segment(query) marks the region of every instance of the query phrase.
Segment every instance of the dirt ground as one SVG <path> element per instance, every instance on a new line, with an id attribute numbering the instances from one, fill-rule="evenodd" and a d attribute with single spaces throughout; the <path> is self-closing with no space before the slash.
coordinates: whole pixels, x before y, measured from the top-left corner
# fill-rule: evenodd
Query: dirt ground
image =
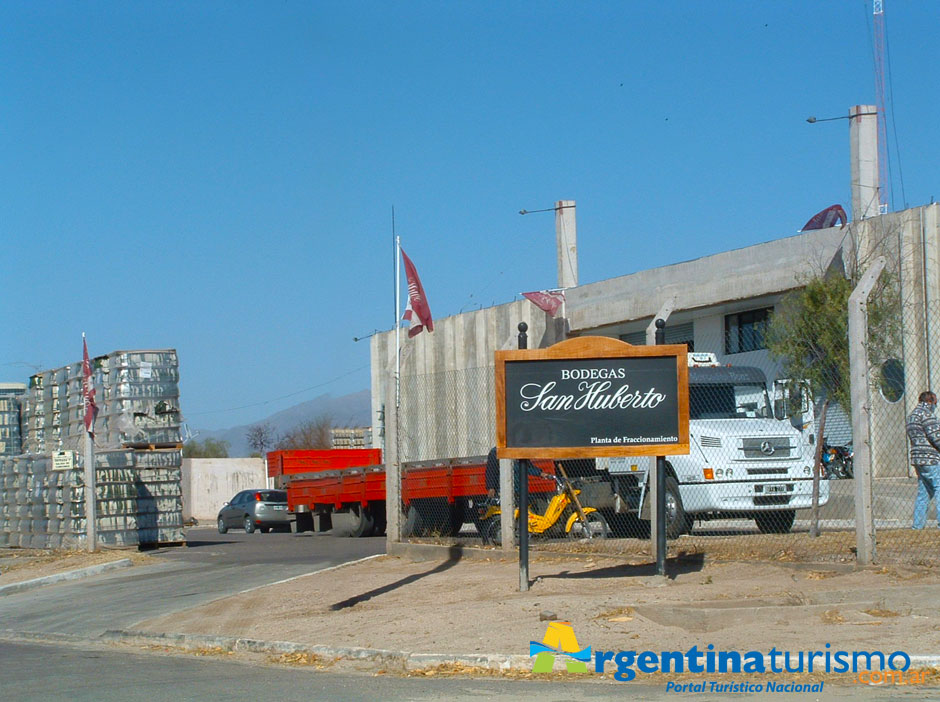
<path id="1" fill-rule="evenodd" d="M 129 558 L 137 565 L 151 561 L 152 557 L 135 549 L 122 549 L 104 550 L 93 553 L 78 550 L 58 549 L 41 549 L 1 548 L 0 553 L 0 586 L 6 585 L 68 571 Z"/>
<path id="2" fill-rule="evenodd" d="M 520 592 L 518 561 L 497 559 L 420 562 L 386 556 L 222 599 L 184 612 L 138 623 L 137 629 L 155 632 L 214 634 L 334 646 L 353 646 L 425 653 L 470 654 L 528 654 L 529 641 L 542 639 L 546 628 L 545 615 L 572 622 L 579 644 L 598 650 L 685 650 L 694 645 L 739 650 L 824 650 L 828 642 L 834 650 L 902 650 L 912 654 L 940 654 L 940 573 L 923 566 L 891 566 L 861 570 L 845 564 L 711 562 L 700 556 L 670 559 L 668 579 L 657 578 L 648 559 L 558 556 L 534 554 L 529 573 L 534 582 L 528 592 Z"/>

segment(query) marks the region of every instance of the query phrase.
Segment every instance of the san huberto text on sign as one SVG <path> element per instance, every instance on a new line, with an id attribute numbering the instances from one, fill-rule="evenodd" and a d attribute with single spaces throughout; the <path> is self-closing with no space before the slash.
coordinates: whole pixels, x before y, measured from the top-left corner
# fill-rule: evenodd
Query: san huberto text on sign
<path id="1" fill-rule="evenodd" d="M 511 361 L 506 364 L 507 445 L 521 447 L 668 444 L 679 442 L 678 388 L 675 357 L 647 357 Z"/>

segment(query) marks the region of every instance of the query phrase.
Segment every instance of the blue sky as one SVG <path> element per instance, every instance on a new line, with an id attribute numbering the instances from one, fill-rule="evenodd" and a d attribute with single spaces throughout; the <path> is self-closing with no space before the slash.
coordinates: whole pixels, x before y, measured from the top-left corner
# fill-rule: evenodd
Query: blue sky
<path id="1" fill-rule="evenodd" d="M 369 387 L 369 343 L 352 338 L 393 327 L 391 209 L 404 247 L 418 267 L 435 318 L 518 298 L 520 291 L 554 287 L 556 279 L 553 214 L 517 214 L 576 199 L 581 283 L 586 283 L 794 234 L 811 215 L 834 202 L 850 206 L 847 121 L 807 124 L 806 116 L 843 116 L 853 104 L 875 103 L 869 2 L 404 2 L 10 2 L 0 4 L 0 231 L 4 255 L 0 285 L 0 380 L 23 382 L 35 366 L 53 368 L 80 359 L 82 330 L 93 354 L 128 348 L 176 347 L 180 355 L 183 411 L 192 427 L 217 428 L 248 422 L 325 392 L 340 395 Z M 925 204 L 937 193 L 940 3 L 886 3 L 896 128 L 907 205 Z M 892 209 L 904 206 L 896 174 Z"/>

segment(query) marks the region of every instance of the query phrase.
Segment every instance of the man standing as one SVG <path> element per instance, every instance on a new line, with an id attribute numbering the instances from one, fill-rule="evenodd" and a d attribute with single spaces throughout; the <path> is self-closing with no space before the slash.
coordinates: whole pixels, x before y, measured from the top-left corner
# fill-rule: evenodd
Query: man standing
<path id="1" fill-rule="evenodd" d="M 919 531 L 925 527 L 928 506 L 940 488 L 940 422 L 935 415 L 937 403 L 937 396 L 931 390 L 920 393 L 918 404 L 908 418 L 906 428 L 910 444 L 910 461 L 918 476 L 918 487 L 914 505 L 913 521 L 912 528 Z M 940 510 L 938 510 L 938 526 L 940 526 Z"/>

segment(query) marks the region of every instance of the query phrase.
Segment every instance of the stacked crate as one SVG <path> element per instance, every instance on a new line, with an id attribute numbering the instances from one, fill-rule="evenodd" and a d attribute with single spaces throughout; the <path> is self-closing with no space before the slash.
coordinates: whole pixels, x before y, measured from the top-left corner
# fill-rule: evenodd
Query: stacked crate
<path id="1" fill-rule="evenodd" d="M 92 379 L 99 411 L 94 427 L 97 529 L 100 544 L 118 546 L 178 542 L 183 540 L 182 522 L 180 421 L 178 357 L 174 349 L 118 351 L 92 359 Z M 86 529 L 84 499 L 84 448 L 85 436 L 82 362 L 33 375 L 19 402 L 23 455 L 0 459 L 0 544 L 40 548 L 84 546 Z"/>
<path id="2" fill-rule="evenodd" d="M 92 359 L 92 376 L 99 413 L 95 423 L 95 445 L 101 448 L 175 446 L 180 443 L 179 374 L 176 350 L 163 350 L 118 351 Z M 78 362 L 55 370 L 32 375 L 22 409 L 26 430 L 24 447 L 27 453 L 41 453 L 67 449 L 80 451 L 85 437 L 82 363 Z"/>
<path id="3" fill-rule="evenodd" d="M 107 546 L 129 546 L 145 544 L 182 542 L 183 538 L 180 478 L 182 455 L 179 449 L 145 450 L 120 449 L 95 453 L 97 532 L 99 544 Z M 0 547 L 15 546 L 38 548 L 83 547 L 86 539 L 84 464 L 83 456 L 72 451 L 53 455 L 24 455 L 0 460 Z"/>
<path id="4" fill-rule="evenodd" d="M 26 394 L 26 385 L 21 383 L 0 383 L 0 457 L 17 455 L 21 453 L 20 398 Z"/>

